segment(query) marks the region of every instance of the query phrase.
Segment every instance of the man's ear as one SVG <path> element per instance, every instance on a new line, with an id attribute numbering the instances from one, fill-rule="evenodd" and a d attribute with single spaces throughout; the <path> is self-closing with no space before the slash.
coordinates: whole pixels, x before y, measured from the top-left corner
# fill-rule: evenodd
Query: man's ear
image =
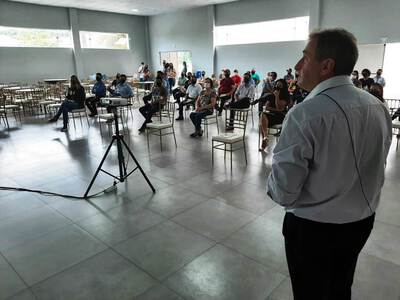
<path id="1" fill-rule="evenodd" d="M 331 58 L 326 58 L 328 59 L 324 59 L 321 64 L 321 75 L 326 76 L 332 75 L 334 74 L 335 64 L 335 60 Z"/>

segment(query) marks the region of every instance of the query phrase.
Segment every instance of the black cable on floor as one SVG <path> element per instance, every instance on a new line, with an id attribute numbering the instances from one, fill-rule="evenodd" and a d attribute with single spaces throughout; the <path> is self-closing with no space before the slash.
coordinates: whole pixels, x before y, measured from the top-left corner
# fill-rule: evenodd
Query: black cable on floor
<path id="1" fill-rule="evenodd" d="M 8 187 L 0 186 L 0 191 L 4 190 L 8 191 L 29 192 L 36 193 L 46 196 L 57 196 L 66 198 L 70 198 L 80 200 L 84 200 L 84 199 L 96 197 L 111 190 L 114 190 L 115 184 L 114 185 L 97 193 L 87 196 L 89 197 L 77 196 L 69 195 L 57 193 L 45 191 L 32 189 L 22 188 L 12 187 Z"/>

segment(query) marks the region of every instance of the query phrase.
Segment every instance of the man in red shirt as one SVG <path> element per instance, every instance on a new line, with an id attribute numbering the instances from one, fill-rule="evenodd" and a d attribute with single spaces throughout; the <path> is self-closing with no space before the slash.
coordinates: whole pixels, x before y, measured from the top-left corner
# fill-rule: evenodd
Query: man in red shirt
<path id="1" fill-rule="evenodd" d="M 234 70 L 234 75 L 231 77 L 234 82 L 237 88 L 241 83 L 242 78 L 241 78 L 237 69 Z"/>
<path id="2" fill-rule="evenodd" d="M 224 105 L 227 100 L 231 99 L 231 98 L 236 86 L 234 81 L 233 80 L 230 76 L 230 71 L 231 70 L 228 69 L 224 70 L 222 81 L 221 79 L 220 84 L 220 85 L 218 89 L 218 95 L 220 102 L 220 104 L 218 110 L 218 115 L 221 116 Z"/>

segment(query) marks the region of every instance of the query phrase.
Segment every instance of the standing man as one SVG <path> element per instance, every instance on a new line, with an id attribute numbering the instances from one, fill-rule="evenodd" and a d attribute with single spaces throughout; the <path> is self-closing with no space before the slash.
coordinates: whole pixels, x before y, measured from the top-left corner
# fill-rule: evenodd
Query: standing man
<path id="1" fill-rule="evenodd" d="M 292 73 L 292 69 L 290 68 L 289 68 L 285 71 L 287 71 L 287 73 L 284 77 L 284 79 L 288 84 L 288 86 L 293 79 L 294 81 L 294 77 Z"/>
<path id="2" fill-rule="evenodd" d="M 355 87 L 349 77 L 358 58 L 358 51 L 355 36 L 343 29 L 330 29 L 311 33 L 302 57 L 294 69 L 299 72 L 298 85 L 310 93 L 301 105 L 295 106 L 287 113 L 279 141 L 274 150 L 272 169 L 267 182 L 268 195 L 276 202 L 287 209 L 283 226 L 286 254 L 292 285 L 294 299 L 330 299 L 350 300 L 352 283 L 358 257 L 368 238 L 373 227 L 375 215 L 384 181 L 384 172 L 386 159 L 391 142 L 391 122 L 389 114 L 382 103 L 368 93 Z"/>
<path id="3" fill-rule="evenodd" d="M 378 69 L 376 73 L 376 76 L 374 78 L 374 82 L 379 84 L 383 87 L 385 87 L 385 82 L 386 84 L 384 77 L 382 77 L 382 69 Z"/>

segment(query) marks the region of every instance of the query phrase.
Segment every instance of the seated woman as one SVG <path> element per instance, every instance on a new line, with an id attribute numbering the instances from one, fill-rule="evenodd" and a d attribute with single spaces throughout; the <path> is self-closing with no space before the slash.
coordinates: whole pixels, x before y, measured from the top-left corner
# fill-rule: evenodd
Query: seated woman
<path id="1" fill-rule="evenodd" d="M 268 129 L 275 125 L 282 124 L 285 117 L 287 111 L 290 106 L 290 95 L 289 95 L 287 82 L 283 79 L 279 79 L 276 83 L 275 87 L 273 91 L 274 98 L 272 101 L 268 101 L 266 105 L 266 112 L 261 113 L 260 125 L 260 129 L 262 136 L 262 141 L 261 148 L 258 150 L 263 152 L 267 145 L 268 141 Z"/>
<path id="2" fill-rule="evenodd" d="M 146 127 L 146 124 L 151 122 L 151 119 L 154 113 L 159 111 L 165 104 L 167 100 L 167 91 L 163 84 L 163 80 L 161 77 L 157 77 L 154 84 L 152 89 L 151 94 L 147 95 L 147 101 L 145 101 L 145 105 L 139 108 L 139 112 L 142 114 L 145 119 L 144 123 L 142 125 L 139 130 L 140 133 L 145 131 Z M 152 102 L 149 100 L 152 99 Z"/>
<path id="3" fill-rule="evenodd" d="M 60 130 L 64 132 L 67 131 L 68 119 L 68 112 L 72 111 L 72 110 L 84 108 L 85 98 L 85 92 L 84 88 L 79 81 L 79 79 L 73 74 L 70 79 L 70 86 L 68 89 L 66 97 L 61 106 L 56 114 L 53 118 L 48 121 L 51 123 L 57 121 L 62 113 L 63 117 L 63 128 Z"/>
<path id="4" fill-rule="evenodd" d="M 216 99 L 217 95 L 213 88 L 213 81 L 209 78 L 204 79 L 204 85 L 205 89 L 201 92 L 196 101 L 196 110 L 190 114 L 190 118 L 195 128 L 195 132 L 190 135 L 192 137 L 201 137 L 203 133 L 201 127 L 201 123 L 202 119 L 209 115 L 213 114 L 213 111 L 216 103 Z"/>
<path id="5" fill-rule="evenodd" d="M 381 84 L 377 83 L 372 83 L 370 89 L 370 94 L 374 95 L 376 98 L 382 102 L 388 111 L 389 113 L 390 111 L 388 104 L 383 97 L 383 87 Z"/>

